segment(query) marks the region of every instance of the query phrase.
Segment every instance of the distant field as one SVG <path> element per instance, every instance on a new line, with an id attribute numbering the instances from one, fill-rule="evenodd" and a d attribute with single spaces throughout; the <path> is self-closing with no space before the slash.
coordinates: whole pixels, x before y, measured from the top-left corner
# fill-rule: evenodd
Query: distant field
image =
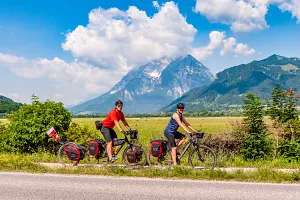
<path id="1" fill-rule="evenodd" d="M 239 121 L 242 120 L 242 117 L 206 117 L 204 118 L 186 118 L 189 123 L 191 123 L 196 130 L 212 133 L 218 133 L 228 131 L 232 129 L 231 122 Z M 165 127 L 169 121 L 170 118 L 127 118 L 127 120 L 130 126 L 134 129 L 137 127 L 140 131 L 144 131 L 155 134 L 160 134 L 160 136 L 163 132 Z M 83 125 L 83 124 L 87 124 L 93 127 L 94 127 L 95 118 L 73 118 L 72 121 L 73 122 Z M 103 120 L 101 119 L 99 118 L 99 120 Z"/>
<path id="2" fill-rule="evenodd" d="M 140 138 L 139 141 L 142 145 L 149 146 L 149 140 L 154 139 L 164 138 L 163 133 L 164 129 L 166 126 L 170 118 L 128 118 L 127 120 L 129 124 L 132 129 L 138 129 Z M 239 121 L 242 120 L 242 117 L 208 117 L 204 118 L 187 118 L 187 121 L 192 124 L 195 129 L 199 131 L 202 131 L 213 134 L 221 134 L 232 130 L 231 122 Z M 94 128 L 95 127 L 94 123 L 96 119 L 94 118 L 75 118 L 71 121 L 82 125 L 86 124 Z M 119 137 L 123 137 L 116 128 L 115 129 Z M 179 131 L 184 132 L 180 128 Z M 98 119 L 101 120 L 103 119 Z"/>

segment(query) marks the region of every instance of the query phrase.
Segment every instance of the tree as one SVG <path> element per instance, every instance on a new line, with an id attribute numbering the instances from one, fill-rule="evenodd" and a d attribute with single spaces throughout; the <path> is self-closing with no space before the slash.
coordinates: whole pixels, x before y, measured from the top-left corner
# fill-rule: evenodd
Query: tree
<path id="1" fill-rule="evenodd" d="M 40 149 L 46 150 L 47 146 L 49 145 L 48 138 L 46 133 L 49 128 L 53 126 L 55 130 L 59 132 L 61 137 L 64 138 L 64 133 L 68 130 L 71 119 L 71 113 L 63 107 L 63 104 L 48 100 L 43 103 L 39 101 L 39 97 L 32 95 L 32 104 L 26 105 L 21 106 L 19 110 L 13 113 L 8 117 L 11 122 L 8 127 L 8 132 L 7 143 L 10 147 L 10 151 L 14 151 L 24 153 L 30 153 L 38 151 Z"/>
<path id="2" fill-rule="evenodd" d="M 268 102 L 268 107 L 267 112 L 270 116 L 273 123 L 273 127 L 279 132 L 277 135 L 277 148 L 281 156 L 288 158 L 292 160 L 300 160 L 300 121 L 298 115 L 297 106 L 300 96 L 300 95 L 295 93 L 295 92 L 292 88 L 288 90 L 283 90 L 279 84 L 278 84 L 271 93 L 272 97 Z"/>
<path id="3" fill-rule="evenodd" d="M 245 119 L 243 120 L 243 124 L 245 128 L 245 133 L 242 139 L 243 140 L 242 151 L 241 151 L 245 160 L 254 160 L 263 159 L 270 155 L 271 149 L 271 143 L 268 136 L 265 125 L 263 121 L 263 116 L 264 112 L 261 100 L 252 93 L 248 93 L 243 101 L 245 105 L 243 106 Z"/>

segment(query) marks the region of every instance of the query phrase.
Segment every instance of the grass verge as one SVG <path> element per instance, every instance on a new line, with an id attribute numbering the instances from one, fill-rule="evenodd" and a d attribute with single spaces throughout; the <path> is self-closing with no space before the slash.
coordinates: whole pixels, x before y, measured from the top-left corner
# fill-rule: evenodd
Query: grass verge
<path id="1" fill-rule="evenodd" d="M 124 176 L 133 177 L 165 178 L 168 179 L 182 179 L 205 180 L 220 180 L 235 181 L 258 182 L 290 183 L 300 183 L 300 171 L 291 173 L 282 172 L 267 168 L 260 168 L 256 171 L 250 172 L 246 172 L 240 170 L 229 172 L 218 170 L 213 171 L 209 170 L 200 171 L 182 167 L 176 167 L 172 170 L 168 169 L 156 169 L 152 168 L 140 169 L 135 169 L 116 167 L 84 167 L 62 168 L 50 168 L 42 166 L 33 162 L 31 158 L 27 156 L 8 154 L 0 154 L 0 171 L 5 171 L 39 173 L 73 174 L 94 175 Z"/>

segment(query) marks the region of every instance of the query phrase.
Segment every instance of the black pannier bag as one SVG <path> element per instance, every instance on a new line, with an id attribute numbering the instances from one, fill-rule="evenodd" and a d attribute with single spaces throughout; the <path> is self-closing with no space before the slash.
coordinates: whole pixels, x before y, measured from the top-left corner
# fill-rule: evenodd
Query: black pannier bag
<path id="1" fill-rule="evenodd" d="M 102 122 L 100 121 L 95 121 L 95 125 L 97 130 L 101 130 L 102 126 Z"/>
<path id="2" fill-rule="evenodd" d="M 154 157 L 160 158 L 162 155 L 167 149 L 167 141 L 163 140 L 153 140 L 152 142 L 151 140 L 150 154 Z"/>
<path id="3" fill-rule="evenodd" d="M 125 143 L 125 139 L 116 139 L 118 140 L 113 140 L 113 146 L 117 146 L 121 145 Z"/>
<path id="4" fill-rule="evenodd" d="M 104 142 L 103 140 L 93 140 L 91 141 L 90 141 L 88 145 L 88 149 L 89 155 L 95 156 L 102 155 L 103 152 L 105 151 Z"/>
<path id="5" fill-rule="evenodd" d="M 135 151 L 130 151 L 132 152 L 126 152 L 127 159 L 129 163 L 136 163 L 137 157 L 137 155 Z"/>
<path id="6" fill-rule="evenodd" d="M 130 133 L 130 139 L 132 140 L 136 140 L 137 138 L 138 131 L 136 130 L 131 130 Z"/>
<path id="7" fill-rule="evenodd" d="M 74 146 L 68 145 L 70 146 L 66 146 L 64 149 L 64 152 L 68 158 L 72 161 L 77 161 L 81 159 L 83 159 L 81 158 L 85 155 L 80 151 L 80 149 Z"/>

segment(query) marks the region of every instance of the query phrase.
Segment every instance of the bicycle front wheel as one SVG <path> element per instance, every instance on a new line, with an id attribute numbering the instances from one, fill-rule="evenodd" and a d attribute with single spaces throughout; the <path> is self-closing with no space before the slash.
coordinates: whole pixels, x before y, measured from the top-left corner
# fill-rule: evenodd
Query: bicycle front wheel
<path id="1" fill-rule="evenodd" d="M 201 145 L 197 147 L 193 148 L 189 155 L 189 165 L 195 169 L 214 169 L 216 166 L 217 158 L 216 160 L 216 155 L 212 149 L 206 146 L 202 145 Z"/>

